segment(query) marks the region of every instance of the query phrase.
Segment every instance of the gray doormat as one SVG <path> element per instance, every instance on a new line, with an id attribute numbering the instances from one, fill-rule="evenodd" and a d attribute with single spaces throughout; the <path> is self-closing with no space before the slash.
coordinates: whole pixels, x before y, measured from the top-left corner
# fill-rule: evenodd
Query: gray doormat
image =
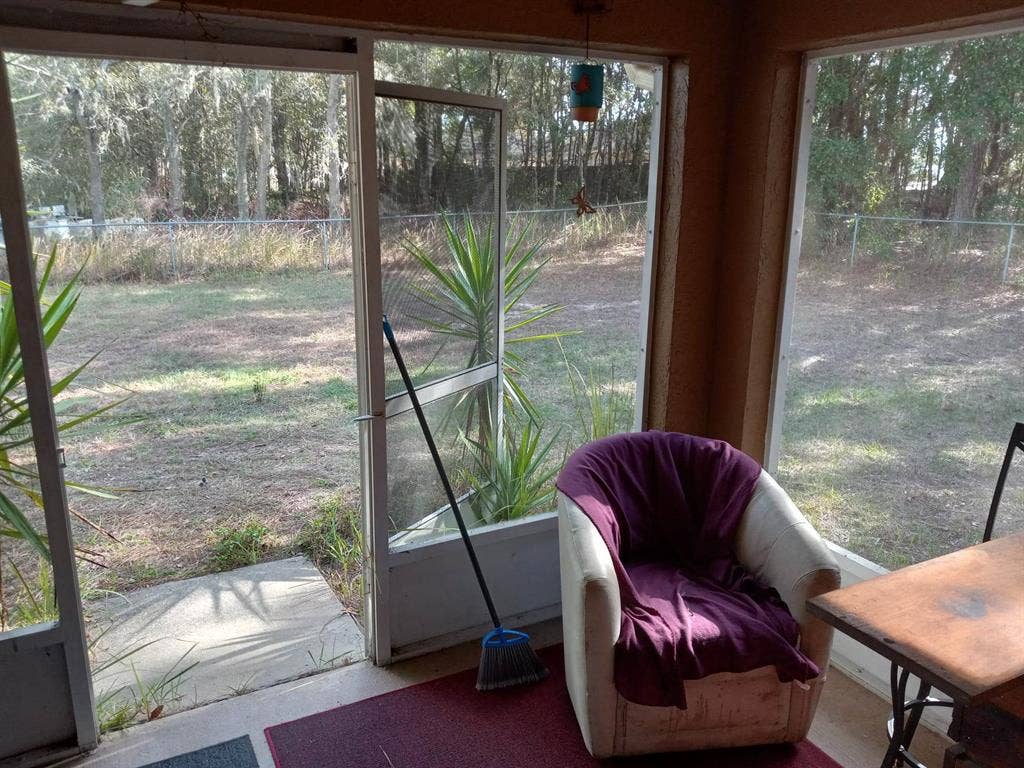
<path id="1" fill-rule="evenodd" d="M 258 768 L 258 764 L 249 736 L 244 736 L 235 739 L 163 760 L 151 763 L 140 768 Z"/>

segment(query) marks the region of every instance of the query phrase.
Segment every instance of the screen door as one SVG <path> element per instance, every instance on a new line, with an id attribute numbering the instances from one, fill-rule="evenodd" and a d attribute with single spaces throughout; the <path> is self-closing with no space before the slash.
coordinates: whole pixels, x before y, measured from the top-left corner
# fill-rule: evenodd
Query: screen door
<path id="1" fill-rule="evenodd" d="M 504 215 L 504 102 L 498 99 L 383 82 L 376 83 L 376 128 L 381 300 L 401 350 L 465 517 L 470 527 L 481 522 L 473 510 L 472 479 L 482 447 L 497 437 L 501 425 L 502 291 Z M 386 501 L 377 500 L 374 516 L 377 528 L 386 528 L 386 562 L 388 595 L 385 606 L 392 657 L 399 649 L 445 635 L 475 622 L 483 608 L 442 487 L 404 385 L 389 350 L 385 346 L 378 374 L 382 389 L 386 462 L 376 470 L 386 475 Z M 460 576 L 457 592 L 434 588 L 445 569 Z M 452 605 L 466 606 L 453 616 Z"/>

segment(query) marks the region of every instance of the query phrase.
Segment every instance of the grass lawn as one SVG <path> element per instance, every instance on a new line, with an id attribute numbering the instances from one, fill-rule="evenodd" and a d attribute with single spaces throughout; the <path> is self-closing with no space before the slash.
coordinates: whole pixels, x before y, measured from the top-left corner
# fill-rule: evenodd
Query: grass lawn
<path id="1" fill-rule="evenodd" d="M 64 435 L 69 481 L 133 489 L 110 501 L 72 492 L 71 506 L 116 536 L 116 542 L 78 523 L 78 543 L 102 554 L 106 569 L 87 568 L 89 586 L 120 591 L 289 554 L 301 548 L 316 557 L 332 550 L 311 540 L 329 530 L 327 519 L 342 511 L 344 538 L 359 514 L 356 372 L 351 272 L 256 274 L 173 283 L 89 283 L 71 321 L 50 352 L 55 376 L 100 352 L 75 390 L 58 398 L 58 410 L 69 416 L 127 396 L 125 404 Z M 637 367 L 642 245 L 632 233 L 581 244 L 554 241 L 548 246 L 553 258 L 527 297 L 530 302 L 567 304 L 567 309 L 529 330 L 579 330 L 562 340 L 566 356 L 580 368 L 614 376 L 620 387 L 631 386 Z M 558 437 L 557 461 L 579 439 L 562 350 L 554 340 L 521 345 L 528 358 L 523 382 L 546 419 L 545 435 Z M 358 602 L 329 566 L 327 575 L 354 610 Z"/>
<path id="2" fill-rule="evenodd" d="M 112 501 L 72 493 L 73 507 L 114 534 L 116 542 L 76 522 L 79 543 L 101 554 L 108 568 L 87 567 L 88 586 L 121 591 L 305 550 L 318 561 L 350 607 L 358 609 L 358 592 L 337 560 L 356 558 L 359 505 L 352 283 L 350 271 L 235 275 L 178 283 L 91 283 L 50 357 L 57 375 L 100 352 L 77 388 L 59 397 L 58 409 L 70 415 L 129 395 L 119 408 L 64 435 L 70 481 L 131 489 Z M 854 271 L 809 259 L 799 274 L 780 478 L 803 511 L 835 542 L 893 568 L 978 540 L 1010 425 L 1023 414 L 1024 294 L 1020 283 L 993 284 L 990 273 L 944 272 L 931 265 L 915 272 L 864 261 Z M 560 303 L 567 307 L 526 332 L 571 331 L 569 336 L 520 346 L 527 359 L 522 382 L 544 417 L 544 436 L 558 441 L 550 459 L 558 463 L 582 438 L 564 359 L 622 391 L 631 391 L 638 364 L 642 238 L 634 231 L 552 240 L 545 251 L 552 259 L 526 298 L 532 304 Z M 1006 529 L 1024 524 L 1024 482 L 1012 481 L 1004 503 Z M 431 473 L 423 450 L 398 462 L 415 484 Z"/>
<path id="3" fill-rule="evenodd" d="M 260 543 L 261 559 L 291 552 L 304 524 L 324 505 L 356 504 L 356 402 L 351 277 L 343 272 L 249 277 L 191 283 L 87 285 L 72 321 L 53 349 L 51 359 L 55 372 L 68 369 L 93 352 L 102 351 L 84 376 L 85 385 L 57 401 L 59 409 L 73 412 L 129 395 L 127 403 L 65 435 L 69 480 L 134 489 L 111 501 L 73 493 L 72 505 L 113 533 L 117 542 L 83 528 L 84 545 L 101 551 L 110 567 L 96 573 L 99 587 L 121 590 L 216 569 L 217 527 L 240 527 L 254 519 L 269 529 Z"/>
<path id="4" fill-rule="evenodd" d="M 919 260 L 897 270 L 891 262 L 865 262 L 854 269 L 820 259 L 809 259 L 798 275 L 792 350 L 779 473 L 781 481 L 799 506 L 829 539 L 892 569 L 980 541 L 999 468 L 1013 422 L 1024 418 L 1024 282 L 1012 281 L 1004 286 L 993 280 L 990 265 L 945 265 Z M 998 531 L 1024 528 L 1024 466 L 1018 466 L 1004 496 Z"/>

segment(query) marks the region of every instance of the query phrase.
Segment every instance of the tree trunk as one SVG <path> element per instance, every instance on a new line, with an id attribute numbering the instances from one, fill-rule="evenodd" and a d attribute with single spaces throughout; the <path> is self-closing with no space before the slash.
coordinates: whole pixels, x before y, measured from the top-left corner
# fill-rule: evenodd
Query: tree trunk
<path id="1" fill-rule="evenodd" d="M 268 219 L 267 203 L 272 151 L 272 104 L 273 98 L 272 81 L 268 75 L 262 86 L 258 102 L 260 113 L 260 145 L 257 168 L 256 213 L 256 218 L 260 220 Z"/>
<path id="2" fill-rule="evenodd" d="M 326 149 L 328 165 L 328 217 L 333 218 L 341 218 L 341 166 L 339 152 L 339 138 L 338 109 L 340 97 L 340 75 L 331 73 L 328 77 L 328 87 L 326 113 Z"/>
<path id="3" fill-rule="evenodd" d="M 926 140 L 927 144 L 925 164 L 925 183 L 921 200 L 921 204 L 920 217 L 925 218 L 930 217 L 930 213 L 933 181 L 933 169 L 935 157 L 935 122 L 934 118 L 930 122 Z"/>
<path id="4" fill-rule="evenodd" d="M 236 160 L 235 166 L 236 187 L 237 220 L 244 221 L 249 219 L 248 182 L 247 170 L 248 164 L 250 127 L 247 108 L 242 103 L 239 107 L 235 128 Z"/>
<path id="5" fill-rule="evenodd" d="M 976 140 L 966 148 L 966 160 L 961 169 L 956 188 L 953 194 L 950 211 L 950 218 L 956 220 L 971 219 L 975 216 L 988 142 L 987 137 Z"/>
<path id="6" fill-rule="evenodd" d="M 162 113 L 166 150 L 167 165 L 169 184 L 169 214 L 172 219 L 184 219 L 183 187 L 182 178 L 182 159 L 181 144 L 178 127 L 172 107 L 169 100 L 165 99 L 162 104 Z"/>
<path id="7" fill-rule="evenodd" d="M 431 198 L 432 156 L 431 139 L 429 119 L 431 106 L 417 100 L 414 104 L 415 159 L 414 166 L 414 187 L 416 191 L 416 205 L 425 206 Z"/>
<path id="8" fill-rule="evenodd" d="M 286 143 L 287 127 L 287 112 L 280 108 L 274 112 L 272 124 L 272 139 L 274 158 L 274 165 L 278 188 L 283 206 L 287 207 L 291 202 L 293 197 L 292 190 L 292 183 L 288 160 L 288 151 Z"/>
<path id="9" fill-rule="evenodd" d="M 94 125 L 87 108 L 84 104 L 81 92 L 77 89 L 72 89 L 69 93 L 73 113 L 83 136 L 87 157 L 89 176 L 89 193 L 92 223 L 98 225 L 106 224 L 105 206 L 105 198 L 102 179 L 102 170 L 99 131 Z"/>

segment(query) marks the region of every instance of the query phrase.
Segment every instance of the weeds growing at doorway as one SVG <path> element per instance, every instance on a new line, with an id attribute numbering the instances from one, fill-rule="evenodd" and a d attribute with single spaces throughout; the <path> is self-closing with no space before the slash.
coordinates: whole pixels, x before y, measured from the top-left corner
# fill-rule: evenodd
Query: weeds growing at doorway
<path id="1" fill-rule="evenodd" d="M 137 722 L 157 719 L 163 715 L 166 707 L 181 701 L 185 695 L 183 689 L 189 675 L 200 662 L 186 663 L 196 644 L 191 645 L 159 678 L 151 681 L 144 679 L 135 666 L 133 657 L 144 649 L 161 640 L 152 640 L 110 654 L 99 660 L 97 653 L 97 644 L 105 632 L 100 632 L 90 643 L 90 654 L 93 660 L 93 679 L 100 686 L 107 677 L 130 672 L 130 682 L 103 687 L 96 694 L 96 711 L 101 733 L 123 729 Z"/>
<path id="2" fill-rule="evenodd" d="M 215 542 L 213 548 L 213 560 L 218 570 L 224 571 L 255 564 L 260 561 L 261 557 L 269 547 L 269 529 L 262 521 L 250 517 L 237 526 L 226 525 L 216 527 L 213 531 Z"/>
<path id="3" fill-rule="evenodd" d="M 317 498 L 316 503 L 316 515 L 304 525 L 297 542 L 298 549 L 308 556 L 324 574 L 348 610 L 357 614 L 361 608 L 364 561 L 364 541 L 361 517 L 358 507 L 347 503 L 343 495 L 337 493 Z"/>

